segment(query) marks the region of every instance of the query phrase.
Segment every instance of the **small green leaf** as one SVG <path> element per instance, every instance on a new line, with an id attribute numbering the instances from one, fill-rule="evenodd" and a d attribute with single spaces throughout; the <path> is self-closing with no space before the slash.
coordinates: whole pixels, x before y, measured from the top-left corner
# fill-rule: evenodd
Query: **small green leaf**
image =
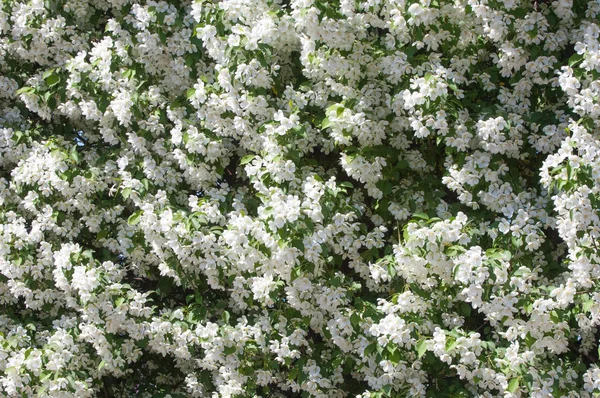
<path id="1" fill-rule="evenodd" d="M 79 163 L 80 159 L 79 154 L 77 148 L 77 146 L 73 146 L 70 151 L 69 155 L 71 159 L 72 159 L 76 162 L 74 163 Z"/>
<path id="2" fill-rule="evenodd" d="M 128 199 L 132 192 L 132 188 L 126 188 L 122 190 L 122 195 L 124 199 Z"/>
<path id="3" fill-rule="evenodd" d="M 133 226 L 139 223 L 139 219 L 143 212 L 142 210 L 138 210 L 132 214 L 128 219 L 128 224 L 132 226 Z"/>
<path id="4" fill-rule="evenodd" d="M 127 69 L 122 72 L 122 76 L 127 79 L 131 79 L 135 76 L 136 72 L 134 69 Z"/>
<path id="5" fill-rule="evenodd" d="M 307 378 L 308 380 L 308 374 L 307 374 L 300 370 L 299 373 L 299 375 L 297 381 L 300 386 Z M 298 367 L 301 369 L 300 364 Z"/>
<path id="6" fill-rule="evenodd" d="M 582 61 L 584 57 L 583 54 L 579 54 L 575 53 L 569 58 L 568 63 L 569 66 L 572 67 L 576 65 Z"/>
<path id="7" fill-rule="evenodd" d="M 518 377 L 510 380 L 510 381 L 508 384 L 507 391 L 511 393 L 513 393 L 518 389 L 520 380 L 520 377 Z"/>
<path id="8" fill-rule="evenodd" d="M 331 126 L 332 124 L 331 120 L 328 118 L 324 118 L 321 124 L 321 128 L 324 129 L 325 129 Z"/>
<path id="9" fill-rule="evenodd" d="M 418 342 L 416 346 L 417 347 L 417 351 L 418 357 L 419 359 L 423 357 L 423 356 L 427 350 L 427 347 L 426 340 L 423 339 Z"/>
<path id="10" fill-rule="evenodd" d="M 472 309 L 471 305 L 465 302 L 464 302 L 460 304 L 460 308 L 462 313 L 467 316 L 467 317 L 471 315 Z"/>
<path id="11" fill-rule="evenodd" d="M 223 351 L 225 355 L 229 355 L 235 353 L 237 349 L 235 346 L 231 346 L 233 347 L 225 347 Z"/>
<path id="12" fill-rule="evenodd" d="M 222 319 L 224 323 L 228 324 L 230 319 L 230 315 L 228 311 L 223 311 L 222 315 Z"/>
<path id="13" fill-rule="evenodd" d="M 15 142 L 15 144 L 18 144 L 22 142 L 22 140 L 25 136 L 23 132 L 17 130 L 13 132 L 13 136 L 12 137 Z"/>
<path id="14" fill-rule="evenodd" d="M 96 240 L 100 240 L 106 238 L 108 235 L 108 230 L 104 229 L 100 231 L 99 231 L 96 236 Z"/>
<path id="15" fill-rule="evenodd" d="M 192 294 L 190 294 L 186 296 L 186 304 L 188 304 L 194 299 L 194 295 Z"/>
<path id="16" fill-rule="evenodd" d="M 41 97 L 44 103 L 47 104 L 53 95 L 53 93 L 49 91 L 47 92 L 45 92 Z"/>
<path id="17" fill-rule="evenodd" d="M 75 383 L 75 381 L 72 374 L 69 375 L 68 374 L 66 378 L 68 382 L 70 387 L 73 389 L 77 389 L 77 387 Z"/>
<path id="18" fill-rule="evenodd" d="M 288 380 L 295 380 L 298 374 L 298 369 L 297 367 L 293 367 L 288 374 Z"/>
<path id="19" fill-rule="evenodd" d="M 27 93 L 28 94 L 33 94 L 35 93 L 35 89 L 33 87 L 29 87 L 25 86 L 15 91 L 17 92 L 14 92 L 18 95 Z"/>
<path id="20" fill-rule="evenodd" d="M 149 339 L 148 338 L 144 338 L 142 339 L 137 341 L 136 344 L 138 347 L 142 348 L 142 349 L 147 347 L 149 343 Z"/>
<path id="21" fill-rule="evenodd" d="M 60 78 L 59 76 L 55 74 L 52 74 L 45 78 L 45 80 L 46 84 L 50 87 L 54 86 L 55 85 L 59 82 L 60 82 Z"/>
<path id="22" fill-rule="evenodd" d="M 395 364 L 398 364 L 402 358 L 401 352 L 394 346 L 388 346 L 388 350 L 389 354 L 388 357 L 391 362 Z"/>
<path id="23" fill-rule="evenodd" d="M 368 356 L 369 355 L 375 351 L 377 347 L 377 343 L 376 342 L 367 346 L 364 350 L 364 356 Z"/>
<path id="24" fill-rule="evenodd" d="M 534 345 L 537 340 L 528 332 L 525 337 L 525 341 L 527 346 L 530 347 Z"/>
<path id="25" fill-rule="evenodd" d="M 188 99 L 192 98 L 195 94 L 196 93 L 196 89 L 194 88 L 189 88 L 186 92 L 186 98 Z"/>
<path id="26" fill-rule="evenodd" d="M 458 343 L 456 339 L 454 338 L 449 338 L 446 343 L 446 350 L 447 352 L 451 351 L 457 347 Z"/>
<path id="27" fill-rule="evenodd" d="M 425 220 L 429 220 L 429 216 L 425 213 L 421 212 L 417 212 L 413 214 L 413 218 L 417 218 Z"/>
<path id="28" fill-rule="evenodd" d="M 450 245 L 452 246 L 448 246 L 445 251 L 445 254 L 452 257 L 457 255 L 466 251 L 464 247 L 457 245 Z"/>
<path id="29" fill-rule="evenodd" d="M 244 165 L 250 163 L 255 157 L 256 156 L 251 154 L 243 157 L 242 158 L 240 161 L 240 165 Z"/>
<path id="30" fill-rule="evenodd" d="M 42 74 L 42 78 L 45 79 L 46 79 L 55 73 L 55 69 L 48 69 Z"/>

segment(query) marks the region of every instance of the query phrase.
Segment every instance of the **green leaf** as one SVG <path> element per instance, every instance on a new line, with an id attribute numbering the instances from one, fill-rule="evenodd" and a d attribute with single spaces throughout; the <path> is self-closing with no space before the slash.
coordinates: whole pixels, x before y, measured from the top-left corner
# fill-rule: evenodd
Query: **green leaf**
<path id="1" fill-rule="evenodd" d="M 70 151 L 69 155 L 71 159 L 72 159 L 76 162 L 74 163 L 79 163 L 80 159 L 79 154 L 77 148 L 77 146 L 73 146 Z"/>
<path id="2" fill-rule="evenodd" d="M 325 118 L 321 123 L 321 128 L 324 129 L 325 129 L 331 126 L 332 124 L 331 120 L 329 118 Z"/>
<path id="3" fill-rule="evenodd" d="M 425 213 L 421 212 L 417 212 L 413 214 L 413 218 L 417 218 L 425 220 L 429 220 L 429 216 Z"/>
<path id="4" fill-rule="evenodd" d="M 301 367 L 302 366 L 298 365 L 299 369 L 300 367 L 299 374 L 297 381 L 300 386 L 307 378 L 308 380 L 308 374 L 307 374 L 302 371 L 301 372 Z"/>
<path id="5" fill-rule="evenodd" d="M 223 311 L 222 315 L 222 319 L 225 324 L 228 324 L 230 319 L 230 315 L 228 311 Z"/>
<path id="6" fill-rule="evenodd" d="M 46 84 L 50 87 L 54 86 L 55 85 L 59 82 L 60 82 L 60 78 L 59 76 L 55 74 L 52 74 L 45 78 L 45 80 Z"/>
<path id="7" fill-rule="evenodd" d="M 225 347 L 223 351 L 225 355 L 229 355 L 235 353 L 237 349 L 237 347 L 233 346 L 231 347 Z"/>
<path id="8" fill-rule="evenodd" d="M 351 316 L 350 317 L 351 324 L 356 327 L 357 327 L 360 325 L 361 319 L 360 315 L 357 312 L 353 312 Z"/>
<path id="9" fill-rule="evenodd" d="M 244 165 L 250 163 L 255 157 L 256 156 L 251 154 L 243 157 L 242 158 L 240 161 L 240 165 Z"/>
<path id="10" fill-rule="evenodd" d="M 20 88 L 14 92 L 18 95 L 26 93 L 29 94 L 33 94 L 35 93 L 35 89 L 33 87 L 29 87 L 25 86 Z"/>
<path id="11" fill-rule="evenodd" d="M 568 61 L 568 65 L 571 67 L 573 67 L 582 61 L 584 57 L 583 54 L 579 54 L 575 53 L 570 57 Z"/>
<path id="12" fill-rule="evenodd" d="M 418 342 L 416 346 L 417 350 L 418 357 L 419 359 L 423 357 L 423 356 L 427 350 L 427 347 L 426 340 L 423 339 Z"/>
<path id="13" fill-rule="evenodd" d="M 124 199 L 128 199 L 129 197 L 132 192 L 132 188 L 126 188 L 122 190 L 122 195 Z"/>
<path id="14" fill-rule="evenodd" d="M 375 342 L 367 346 L 364 350 L 364 356 L 367 356 L 374 352 L 377 348 L 378 344 Z"/>
<path id="15" fill-rule="evenodd" d="M 41 97 L 44 103 L 47 104 L 53 96 L 54 94 L 50 91 L 46 91 Z"/>
<path id="16" fill-rule="evenodd" d="M 70 387 L 75 390 L 77 389 L 77 384 L 76 386 L 75 381 L 73 377 L 73 374 L 69 374 L 71 375 L 67 375 L 67 377 L 66 377 Z"/>
<path id="17" fill-rule="evenodd" d="M 142 210 L 138 210 L 132 214 L 128 219 L 128 224 L 132 226 L 133 226 L 139 223 L 139 219 L 143 212 Z"/>
<path id="18" fill-rule="evenodd" d="M 508 384 L 507 391 L 511 393 L 513 393 L 518 389 L 520 380 L 520 377 L 518 377 L 510 380 L 510 381 Z"/>
<path id="19" fill-rule="evenodd" d="M 298 367 L 292 367 L 292 368 L 288 374 L 288 380 L 295 380 L 299 372 Z"/>
<path id="20" fill-rule="evenodd" d="M 194 88 L 189 88 L 186 92 L 186 97 L 188 100 L 194 96 L 196 91 L 196 89 Z"/>
<path id="21" fill-rule="evenodd" d="M 141 348 L 143 349 L 147 347 L 149 343 L 149 339 L 147 337 L 142 339 L 141 339 L 136 342 L 136 345 Z"/>
<path id="22" fill-rule="evenodd" d="M 127 79 L 131 79 L 135 76 L 136 72 L 135 69 L 126 69 L 126 70 L 122 72 L 122 76 Z"/>
<path id="23" fill-rule="evenodd" d="M 93 255 L 94 251 L 89 249 L 82 252 L 81 255 L 83 258 L 87 258 L 90 261 L 94 261 L 94 259 Z"/>
<path id="24" fill-rule="evenodd" d="M 471 315 L 472 309 L 471 305 L 465 302 L 464 302 L 460 304 L 460 308 L 462 313 L 467 316 L 467 317 Z"/>
<path id="25" fill-rule="evenodd" d="M 103 229 L 99 231 L 96 236 L 96 240 L 100 240 L 106 238 L 108 235 L 108 230 L 104 229 Z"/>
<path id="26" fill-rule="evenodd" d="M 47 371 L 41 373 L 40 382 L 44 382 L 44 381 L 49 379 L 52 375 L 54 373 Z M 102 362 L 104 362 L 103 360 L 101 363 L 102 366 Z M 100 366 L 99 369 L 101 369 Z"/>
<path id="27" fill-rule="evenodd" d="M 450 245 L 452 246 L 448 246 L 445 251 L 445 254 L 452 257 L 465 252 L 466 250 L 465 248 L 459 245 Z"/>
<path id="28" fill-rule="evenodd" d="M 14 130 L 12 137 L 14 141 L 17 145 L 21 143 L 23 138 L 25 137 L 24 133 L 21 131 L 17 131 L 19 130 L 15 131 Z"/>
<path id="29" fill-rule="evenodd" d="M 55 69 L 48 69 L 42 74 L 42 78 L 45 79 L 46 79 L 55 73 Z"/>
<path id="30" fill-rule="evenodd" d="M 392 363 L 397 364 L 399 363 L 402 358 L 401 352 L 394 346 L 388 346 L 388 351 L 389 353 L 388 358 Z"/>
<path id="31" fill-rule="evenodd" d="M 455 348 L 457 347 L 458 343 L 456 339 L 454 338 L 449 338 L 446 343 L 446 350 L 447 352 L 451 351 Z"/>
<path id="32" fill-rule="evenodd" d="M 340 187 L 349 188 L 354 188 L 353 184 L 352 183 L 347 181 L 344 181 L 337 185 Z"/>
<path id="33" fill-rule="evenodd" d="M 525 341 L 527 346 L 530 347 L 534 345 L 537 340 L 528 332 L 525 337 Z"/>

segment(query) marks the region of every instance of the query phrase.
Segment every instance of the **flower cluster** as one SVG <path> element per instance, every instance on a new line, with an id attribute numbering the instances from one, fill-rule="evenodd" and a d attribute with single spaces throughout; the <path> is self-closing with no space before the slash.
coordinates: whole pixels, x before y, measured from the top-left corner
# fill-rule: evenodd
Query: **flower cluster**
<path id="1" fill-rule="evenodd" d="M 254 397 L 392 397 L 403 396 L 594 397 L 599 395 L 600 252 L 600 1 L 374 0 L 182 0 L 4 0 L 0 6 L 0 395 L 10 397 Z"/>

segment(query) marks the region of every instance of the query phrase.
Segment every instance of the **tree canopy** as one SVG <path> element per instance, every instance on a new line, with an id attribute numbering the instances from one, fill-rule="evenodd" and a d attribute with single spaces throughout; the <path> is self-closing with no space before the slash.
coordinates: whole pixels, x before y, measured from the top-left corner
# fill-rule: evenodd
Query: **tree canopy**
<path id="1" fill-rule="evenodd" d="M 0 2 L 0 395 L 11 397 L 469 397 L 597 397 L 600 393 L 598 358 L 600 308 L 600 0 L 255 0 L 189 1 L 77 0 L 4 0 Z"/>

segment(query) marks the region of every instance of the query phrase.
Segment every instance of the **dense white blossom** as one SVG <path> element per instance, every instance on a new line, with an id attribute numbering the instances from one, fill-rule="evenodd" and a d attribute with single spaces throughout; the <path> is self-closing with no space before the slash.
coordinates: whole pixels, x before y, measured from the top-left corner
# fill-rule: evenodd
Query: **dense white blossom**
<path id="1" fill-rule="evenodd" d="M 594 397 L 600 394 L 598 359 L 600 310 L 600 1 L 458 0 L 383 1 L 255 0 L 239 1 L 7 0 L 0 3 L 0 393 L 8 397 L 213 397 L 256 396 L 349 397 L 454 396 L 511 397 Z"/>

